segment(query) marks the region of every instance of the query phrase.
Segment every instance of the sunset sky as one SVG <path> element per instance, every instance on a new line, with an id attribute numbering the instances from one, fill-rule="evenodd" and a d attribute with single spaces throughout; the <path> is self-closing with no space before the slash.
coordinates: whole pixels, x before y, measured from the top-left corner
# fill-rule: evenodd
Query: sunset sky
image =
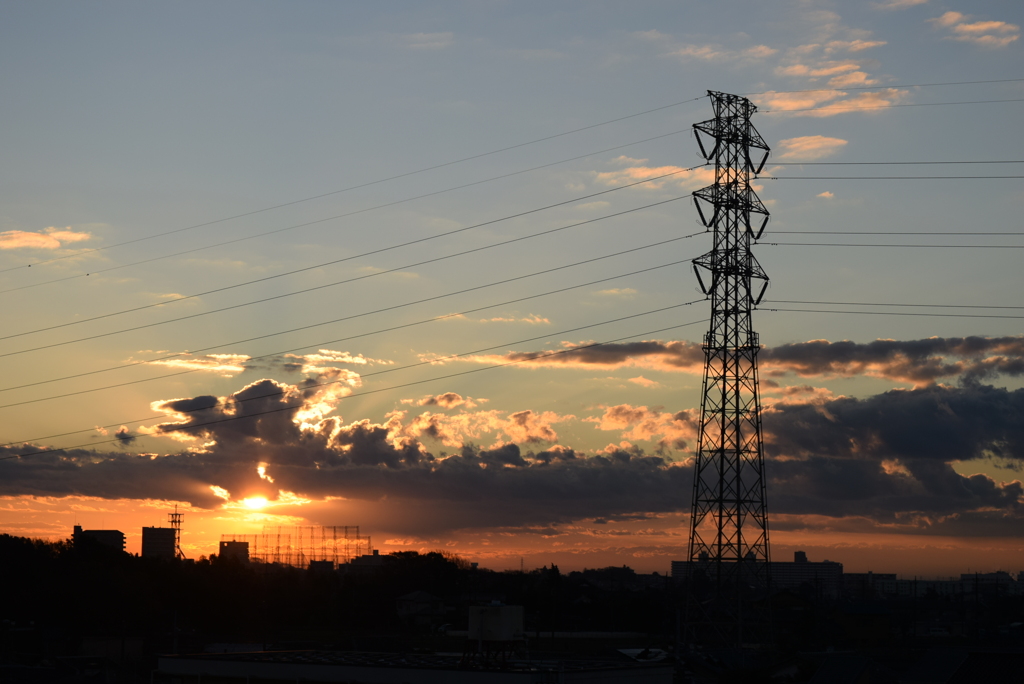
<path id="1" fill-rule="evenodd" d="M 1024 152 L 1019 126 L 1024 118 L 1024 4 L 994 1 L 892 0 L 877 2 L 481 1 L 473 2 L 1 3 L 0 8 L 0 311 L 0 532 L 61 540 L 74 526 L 121 529 L 138 553 L 141 525 L 163 525 L 175 503 L 185 512 L 183 547 L 191 557 L 214 552 L 220 536 L 280 525 L 358 525 L 380 551 L 446 549 L 493 569 L 557 563 L 562 570 L 621 565 L 662 573 L 685 554 L 703 355 L 700 344 L 709 311 L 687 261 L 711 249 L 688 194 L 712 182 L 690 131 L 712 115 L 707 89 L 748 95 L 761 109 L 752 120 L 774 151 L 757 189 L 773 217 L 755 253 L 772 283 L 754 322 L 764 348 L 760 355 L 773 557 L 788 561 L 796 548 L 854 570 L 937 576 L 976 570 L 1024 571 L 1024 225 L 1024 163 Z"/>

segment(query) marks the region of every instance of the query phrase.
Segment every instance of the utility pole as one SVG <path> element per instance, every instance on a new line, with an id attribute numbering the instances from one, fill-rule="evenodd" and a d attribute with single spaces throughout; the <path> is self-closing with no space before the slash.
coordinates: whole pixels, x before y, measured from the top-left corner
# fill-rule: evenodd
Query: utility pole
<path id="1" fill-rule="evenodd" d="M 698 445 L 695 463 L 688 562 L 687 640 L 734 648 L 769 640 L 769 618 L 765 608 L 770 576 L 769 531 L 765 494 L 762 429 L 757 366 L 759 339 L 752 325 L 751 312 L 767 291 L 768 277 L 750 251 L 751 244 L 762 235 L 770 214 L 749 184 L 751 177 L 762 170 L 771 150 L 749 120 L 757 107 L 744 97 L 709 91 L 715 118 L 693 125 L 702 156 L 715 165 L 715 184 L 694 193 L 694 202 L 703 224 L 713 233 L 713 250 L 692 262 L 700 287 L 711 301 L 711 325 L 704 339 L 705 362 Z"/>

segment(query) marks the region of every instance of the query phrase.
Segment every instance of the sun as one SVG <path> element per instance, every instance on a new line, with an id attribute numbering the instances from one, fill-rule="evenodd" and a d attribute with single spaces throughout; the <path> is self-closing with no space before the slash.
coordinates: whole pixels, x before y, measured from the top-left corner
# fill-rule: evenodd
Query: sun
<path id="1" fill-rule="evenodd" d="M 247 508 L 254 510 L 259 510 L 265 508 L 269 502 L 267 498 L 257 496 L 259 497 L 252 497 L 243 499 L 242 502 Z"/>

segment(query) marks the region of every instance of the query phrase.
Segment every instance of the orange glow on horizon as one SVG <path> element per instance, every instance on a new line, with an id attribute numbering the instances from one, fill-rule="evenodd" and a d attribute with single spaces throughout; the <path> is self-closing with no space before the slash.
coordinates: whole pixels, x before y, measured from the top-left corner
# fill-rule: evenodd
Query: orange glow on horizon
<path id="1" fill-rule="evenodd" d="M 243 499 L 242 502 L 247 508 L 254 510 L 260 510 L 266 507 L 270 503 L 266 497 L 258 496 Z"/>

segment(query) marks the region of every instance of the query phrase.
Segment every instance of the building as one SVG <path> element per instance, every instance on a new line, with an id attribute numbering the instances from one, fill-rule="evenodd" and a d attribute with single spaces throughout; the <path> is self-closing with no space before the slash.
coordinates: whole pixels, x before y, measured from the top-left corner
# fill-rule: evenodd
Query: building
<path id="1" fill-rule="evenodd" d="M 359 573 L 371 573 L 380 569 L 389 558 L 386 556 L 381 556 L 378 550 L 374 549 L 371 554 L 366 554 L 354 557 L 347 564 L 339 566 L 339 570 L 344 572 Z"/>
<path id="2" fill-rule="evenodd" d="M 160 558 L 172 560 L 176 557 L 177 549 L 177 530 L 173 528 L 142 527 L 142 545 L 141 556 L 149 558 Z"/>
<path id="3" fill-rule="evenodd" d="M 94 540 L 105 546 L 119 550 L 124 552 L 126 545 L 125 535 L 121 531 L 115 530 L 83 530 L 81 526 L 75 525 L 73 529 L 73 534 L 72 541 L 77 544 L 81 540 L 85 538 Z"/>
<path id="4" fill-rule="evenodd" d="M 770 567 L 772 587 L 776 589 L 795 589 L 810 588 L 820 598 L 838 598 L 843 586 L 843 567 L 841 563 L 826 560 L 819 562 L 809 561 L 804 551 L 795 551 L 793 562 L 772 561 Z"/>
<path id="5" fill-rule="evenodd" d="M 771 577 L 771 587 L 773 591 L 782 590 L 795 590 L 803 588 L 813 590 L 819 598 L 837 599 L 843 587 L 843 567 L 841 563 L 829 561 L 815 562 L 809 561 L 804 551 L 796 551 L 793 562 L 771 561 L 769 565 Z M 685 580 L 689 572 L 689 565 L 687 561 L 672 561 L 671 570 L 672 578 L 677 581 Z"/>
<path id="6" fill-rule="evenodd" d="M 250 559 L 249 554 L 249 543 L 246 541 L 221 541 L 219 545 L 218 559 L 223 560 L 227 560 L 232 559 L 244 563 L 248 563 Z"/>

